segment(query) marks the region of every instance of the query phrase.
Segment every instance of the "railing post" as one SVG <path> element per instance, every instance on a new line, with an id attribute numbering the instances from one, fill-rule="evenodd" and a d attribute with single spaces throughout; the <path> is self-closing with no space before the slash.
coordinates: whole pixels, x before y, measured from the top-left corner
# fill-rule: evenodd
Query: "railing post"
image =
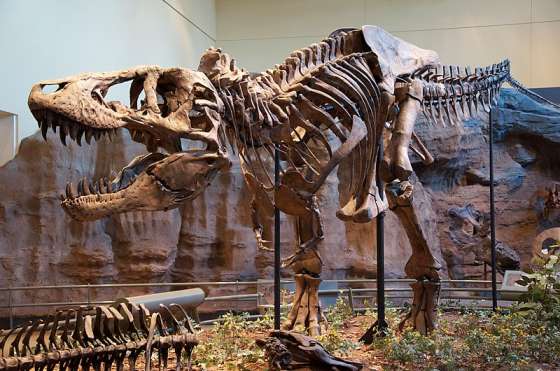
<path id="1" fill-rule="evenodd" d="M 348 301 L 351 309 L 353 315 L 354 313 L 353 294 L 352 289 L 350 286 L 347 292 L 348 296 Z"/>
<path id="2" fill-rule="evenodd" d="M 8 287 L 8 297 L 9 315 L 9 321 L 10 329 L 13 329 L 13 304 L 12 291 L 10 287 Z"/>
<path id="3" fill-rule="evenodd" d="M 239 292 L 239 280 L 236 280 L 235 289 L 235 296 L 237 296 L 239 295 L 238 290 Z M 235 302 L 236 300 L 236 312 L 239 313 L 239 301 L 236 297 Z"/>
<path id="4" fill-rule="evenodd" d="M 89 306 L 91 303 L 91 297 L 90 288 L 90 284 L 88 281 L 87 286 L 87 305 Z"/>

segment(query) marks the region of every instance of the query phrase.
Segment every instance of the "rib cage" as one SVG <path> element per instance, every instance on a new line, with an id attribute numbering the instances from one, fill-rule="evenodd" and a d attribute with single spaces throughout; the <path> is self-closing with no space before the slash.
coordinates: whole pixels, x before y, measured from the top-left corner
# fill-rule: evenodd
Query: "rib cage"
<path id="1" fill-rule="evenodd" d="M 483 68 L 475 68 L 474 74 L 468 66 L 463 70 L 457 66 L 442 65 L 436 66 L 427 66 L 413 73 L 409 78 L 422 80 L 424 84 L 423 95 L 423 112 L 427 119 L 433 123 L 440 123 L 445 126 L 446 121 L 452 124 L 471 118 L 476 118 L 479 112 L 484 111 L 489 112 L 491 107 L 496 104 L 501 85 L 510 78 L 510 60 L 505 60 L 500 63 Z"/>
<path id="2" fill-rule="evenodd" d="M 100 306 L 87 308 L 83 307 L 58 312 L 48 321 L 39 320 L 11 330 L 0 332 L 0 371 L 25 370 L 31 369 L 52 371 L 57 367 L 62 371 L 67 369 L 88 371 L 90 367 L 97 371 L 102 368 L 109 371 L 114 363 L 118 371 L 122 371 L 127 357 L 130 370 L 134 371 L 137 358 L 144 352 L 146 368 L 149 371 L 151 355 L 154 350 L 159 353 L 159 362 L 167 366 L 169 349 L 173 347 L 175 351 L 178 370 L 182 368 L 182 353 L 186 352 L 189 369 L 191 353 L 197 341 L 188 316 L 182 307 L 172 303 L 169 307 L 161 305 L 161 313 L 151 313 L 142 305 L 127 304 L 122 303 L 117 307 L 108 307 Z M 181 315 L 181 320 L 177 319 L 176 313 Z"/>
<path id="3" fill-rule="evenodd" d="M 331 157 L 334 152 L 328 139 L 327 131 L 332 132 L 342 144 L 346 141 L 352 132 L 354 115 L 358 117 L 366 124 L 367 135 L 351 153 L 352 175 L 350 194 L 362 193 L 363 198 L 367 196 L 373 173 L 372 165 L 376 155 L 378 138 L 381 126 L 376 127 L 380 102 L 380 93 L 377 82 L 380 77 L 375 54 L 368 50 L 360 30 L 339 33 L 309 47 L 294 51 L 283 63 L 254 77 L 246 73 L 241 80 L 230 84 L 220 80 L 220 94 L 226 106 L 226 116 L 232 124 L 232 137 L 243 161 L 252 175 L 270 191 L 273 186 L 272 177 L 264 163 L 273 156 L 273 145 L 278 143 L 286 165 L 282 172 L 288 169 L 296 169 L 307 180 L 315 184 L 314 190 L 324 181 L 326 165 L 316 157 L 315 151 L 310 148 L 309 141 L 314 139 L 323 146 Z M 234 64 L 230 63 L 225 75 L 240 76 Z"/>

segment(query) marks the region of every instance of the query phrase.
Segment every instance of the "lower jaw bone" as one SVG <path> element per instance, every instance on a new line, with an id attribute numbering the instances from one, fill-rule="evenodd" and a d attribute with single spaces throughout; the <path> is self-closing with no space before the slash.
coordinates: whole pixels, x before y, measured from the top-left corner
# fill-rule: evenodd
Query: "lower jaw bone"
<path id="1" fill-rule="evenodd" d="M 74 199 L 69 199 L 62 202 L 62 205 L 64 209 L 69 215 L 78 220 L 85 221 L 90 221 L 99 219 L 112 214 L 127 211 L 129 204 L 126 198 L 118 193 L 114 194 L 108 194 L 84 196 Z"/>

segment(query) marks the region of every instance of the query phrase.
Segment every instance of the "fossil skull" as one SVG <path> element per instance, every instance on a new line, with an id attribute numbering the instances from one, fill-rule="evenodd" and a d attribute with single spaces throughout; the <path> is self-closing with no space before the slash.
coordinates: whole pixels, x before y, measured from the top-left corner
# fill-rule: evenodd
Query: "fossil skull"
<path id="1" fill-rule="evenodd" d="M 217 172 L 230 164 L 225 147 L 221 117 L 223 105 L 213 85 L 202 72 L 179 68 L 161 68 L 157 66 L 142 66 L 127 70 L 107 73 L 87 73 L 63 79 L 44 81 L 33 86 L 28 100 L 29 108 L 38 122 L 45 140 L 49 128 L 58 133 L 64 145 L 68 136 L 81 145 L 84 139 L 88 144 L 93 139 L 97 140 L 106 135 L 111 136 L 116 130 L 124 128 L 129 130 L 133 139 L 144 144 L 149 153 L 136 158 L 113 179 L 104 178 L 95 183 L 83 178 L 75 188 L 70 182 L 66 188 L 66 195 L 62 197 L 62 205 L 69 215 L 78 220 L 94 220 L 111 214 L 135 210 L 167 210 L 199 195 L 211 181 Z M 128 105 L 118 101 L 106 101 L 107 94 L 111 88 L 130 81 L 130 101 Z M 186 150 L 182 148 L 181 139 L 188 139 L 192 143 L 200 143 L 199 148 Z M 48 86 L 55 88 L 48 91 Z"/>

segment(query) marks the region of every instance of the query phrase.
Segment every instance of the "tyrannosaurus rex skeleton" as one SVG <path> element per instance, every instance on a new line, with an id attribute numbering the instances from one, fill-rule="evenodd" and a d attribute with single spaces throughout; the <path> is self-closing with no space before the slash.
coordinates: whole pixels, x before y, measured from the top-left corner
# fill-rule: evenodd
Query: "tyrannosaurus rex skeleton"
<path id="1" fill-rule="evenodd" d="M 432 327 L 434 305 L 421 304 L 436 301 L 439 264 L 431 253 L 422 228 L 411 205 L 412 187 L 407 181 L 412 169 L 408 156 L 409 145 L 428 163 L 431 157 L 413 133 L 414 122 L 421 111 L 435 124 L 455 123 L 489 109 L 496 99 L 501 84 L 510 78 L 508 61 L 475 70 L 440 65 L 435 52 L 418 48 L 374 26 L 339 30 L 320 42 L 293 52 L 282 64 L 254 76 L 238 68 L 232 58 L 218 49 L 210 49 L 202 56 L 198 70 L 146 66 L 110 73 L 84 74 L 68 78 L 41 82 L 33 87 L 29 97 L 29 106 L 45 136 L 48 129 L 57 130 L 64 144 L 68 135 L 80 144 L 83 138 L 88 142 L 120 128 L 128 128 L 134 140 L 145 144 L 150 153 L 136 158 L 111 181 L 104 180 L 92 185 L 84 178 L 76 189 L 69 183 L 61 204 L 68 214 L 79 220 L 93 220 L 115 213 L 137 210 L 169 210 L 200 194 L 218 172 L 229 166 L 228 152 L 237 152 L 247 184 L 253 195 L 252 206 L 275 206 L 296 218 L 299 246 L 296 252 L 284 262 L 296 272 L 296 300 L 284 327 L 306 326 L 312 335 L 319 334 L 320 311 L 317 291 L 322 264 L 317 248 L 324 236 L 319 207 L 315 194 L 336 166 L 345 176 L 340 187 L 342 203 L 337 215 L 341 220 L 361 223 L 370 221 L 387 208 L 375 181 L 378 175 L 384 182 L 397 184 L 393 199 L 394 206 L 404 205 L 403 211 L 397 212 L 412 238 L 413 253 L 406 272 L 421 282 L 414 286 L 416 311 L 412 322 L 424 332 Z M 111 86 L 131 81 L 129 105 L 104 99 Z M 281 154 L 280 185 L 275 188 L 270 163 L 276 146 Z M 202 142 L 201 149 L 182 149 L 181 139 Z M 258 243 L 262 245 L 262 228 L 255 212 L 253 220 Z M 48 94 L 42 90 L 47 85 L 57 85 L 57 90 Z M 388 142 L 382 159 L 379 150 L 382 140 Z M 144 97 L 139 106 L 138 99 L 143 91 Z"/>

